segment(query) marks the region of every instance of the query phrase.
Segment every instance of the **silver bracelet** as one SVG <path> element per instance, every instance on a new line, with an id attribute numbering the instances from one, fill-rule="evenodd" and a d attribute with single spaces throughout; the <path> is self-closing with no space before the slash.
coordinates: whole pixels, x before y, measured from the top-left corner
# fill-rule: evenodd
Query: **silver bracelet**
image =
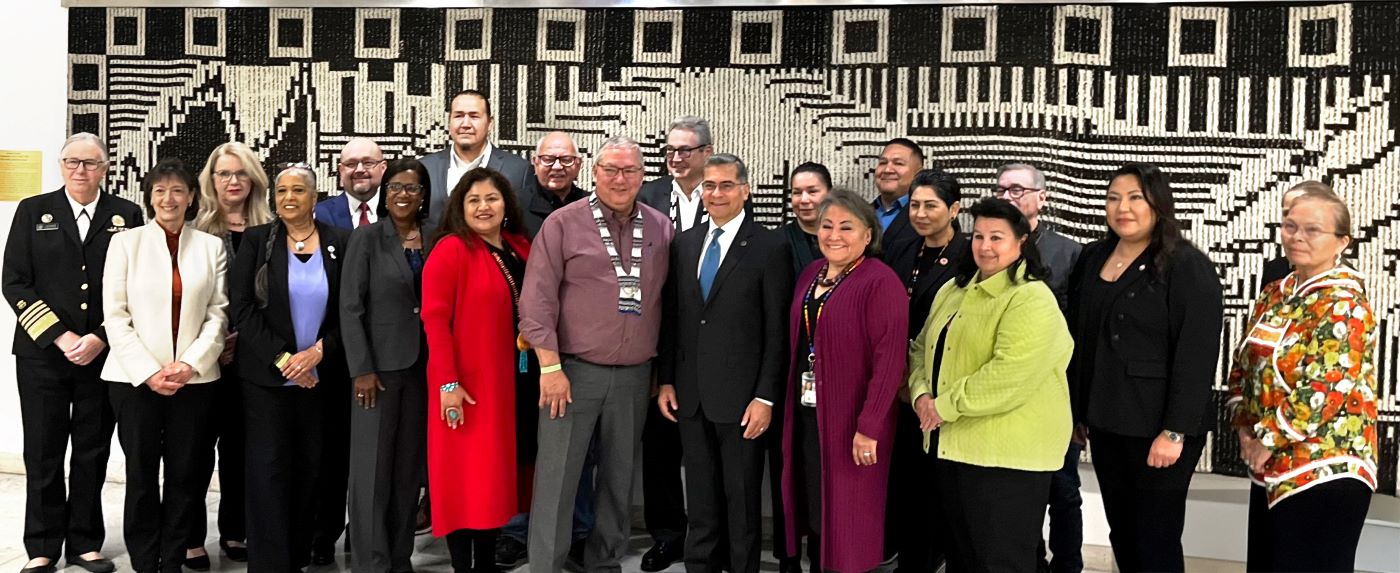
<path id="1" fill-rule="evenodd" d="M 442 393 L 449 393 L 455 391 L 459 387 L 459 383 L 454 381 L 444 384 L 439 388 Z"/>

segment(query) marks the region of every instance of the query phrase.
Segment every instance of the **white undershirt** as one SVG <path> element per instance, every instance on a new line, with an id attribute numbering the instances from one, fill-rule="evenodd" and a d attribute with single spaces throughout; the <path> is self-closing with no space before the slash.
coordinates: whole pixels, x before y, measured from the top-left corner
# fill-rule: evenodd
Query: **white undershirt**
<path id="1" fill-rule="evenodd" d="M 358 229 L 359 225 L 360 214 L 359 210 L 362 203 L 368 203 L 368 209 L 367 214 L 370 225 L 380 220 L 377 211 L 380 197 L 380 193 L 377 191 L 367 202 L 363 202 L 348 193 L 346 195 L 353 227 Z"/>
<path id="2" fill-rule="evenodd" d="M 450 162 L 445 189 L 450 194 L 451 190 L 455 188 L 460 179 L 469 171 L 478 167 L 487 167 L 492 150 L 492 146 L 487 142 L 476 159 L 465 164 L 459 156 L 455 144 L 451 144 L 449 148 Z"/>
<path id="3" fill-rule="evenodd" d="M 673 188 L 672 195 L 677 204 L 678 213 L 677 214 L 680 225 L 680 231 L 686 231 L 695 225 L 697 213 L 700 209 L 699 205 L 702 195 L 701 188 L 698 184 L 689 195 L 682 191 L 678 180 L 673 179 L 672 184 Z"/>

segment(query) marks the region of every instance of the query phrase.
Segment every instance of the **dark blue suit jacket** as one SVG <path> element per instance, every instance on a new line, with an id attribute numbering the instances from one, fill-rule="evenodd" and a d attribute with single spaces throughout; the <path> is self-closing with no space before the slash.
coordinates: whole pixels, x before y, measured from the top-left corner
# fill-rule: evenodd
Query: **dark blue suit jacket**
<path id="1" fill-rule="evenodd" d="M 346 230 L 354 230 L 354 222 L 350 216 L 347 196 L 343 193 L 317 203 L 315 210 L 315 219 Z"/>

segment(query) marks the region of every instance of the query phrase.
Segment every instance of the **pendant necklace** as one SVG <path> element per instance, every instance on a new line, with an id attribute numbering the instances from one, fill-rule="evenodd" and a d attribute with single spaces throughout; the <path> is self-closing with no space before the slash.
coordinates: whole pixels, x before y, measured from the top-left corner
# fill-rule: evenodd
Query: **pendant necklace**
<path id="1" fill-rule="evenodd" d="M 316 228 L 313 226 L 312 232 L 302 239 L 298 239 L 291 235 L 290 229 L 288 230 L 288 234 L 294 241 L 294 247 L 295 251 L 300 252 L 306 247 L 306 241 L 317 233 Z"/>

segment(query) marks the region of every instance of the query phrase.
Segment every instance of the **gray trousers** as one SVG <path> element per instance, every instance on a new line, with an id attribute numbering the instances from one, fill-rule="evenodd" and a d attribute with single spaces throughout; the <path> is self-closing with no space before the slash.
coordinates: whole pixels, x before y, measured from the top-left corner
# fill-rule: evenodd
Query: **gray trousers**
<path id="1" fill-rule="evenodd" d="M 413 571 L 410 559 L 414 550 L 414 526 L 423 467 L 425 462 L 427 416 L 426 383 L 421 365 L 407 370 L 379 372 L 380 381 L 386 389 L 378 393 L 375 408 L 365 410 L 350 392 L 351 442 L 349 484 L 349 512 L 352 570 L 358 573 L 400 573 Z"/>
<path id="2" fill-rule="evenodd" d="M 634 472 L 641 453 L 641 439 L 650 397 L 651 364 L 628 366 L 605 366 L 567 357 L 562 362 L 564 372 L 570 381 L 573 401 L 562 418 L 550 419 L 547 408 L 540 411 L 538 437 L 539 441 L 528 543 L 530 570 L 534 573 L 556 573 L 562 570 L 571 543 L 573 507 L 583 465 L 596 427 L 598 434 L 596 492 L 596 525 L 587 540 L 584 559 L 588 573 L 621 572 L 620 562 L 627 552 L 630 530 L 630 502 L 632 497 Z"/>

